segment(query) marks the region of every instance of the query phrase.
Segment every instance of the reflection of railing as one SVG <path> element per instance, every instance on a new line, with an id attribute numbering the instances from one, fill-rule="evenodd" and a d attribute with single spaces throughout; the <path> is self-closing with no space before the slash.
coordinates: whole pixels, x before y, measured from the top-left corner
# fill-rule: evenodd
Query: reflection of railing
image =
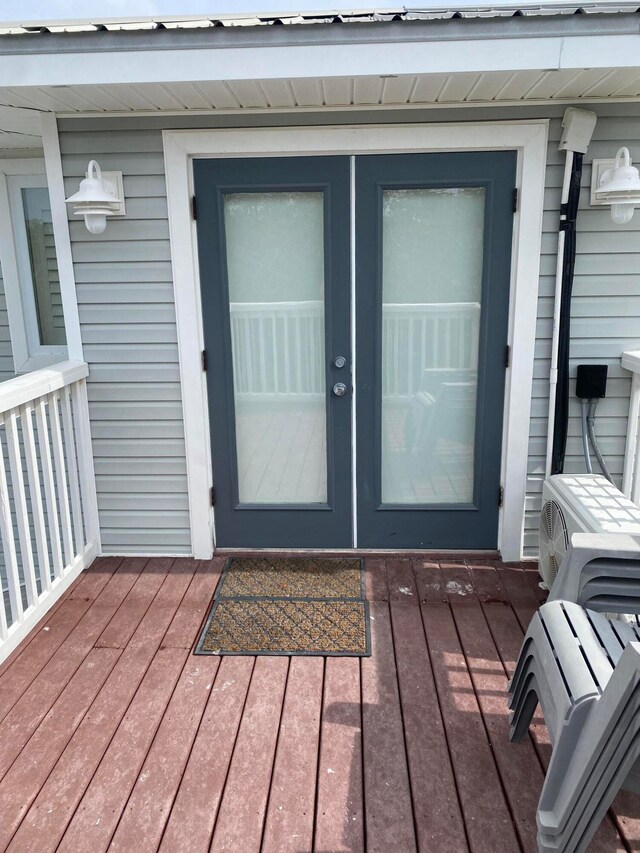
<path id="1" fill-rule="evenodd" d="M 323 394 L 325 389 L 324 372 L 324 314 L 322 301 L 269 303 L 231 303 L 231 319 L 235 391 L 237 395 L 278 395 Z M 425 370 L 450 369 L 476 369 L 480 308 L 479 303 L 385 304 L 383 308 L 383 360 L 382 379 L 384 396 L 410 396 L 420 389 Z"/>
<path id="2" fill-rule="evenodd" d="M 5 658 L 49 608 L 83 568 L 90 564 L 98 551 L 98 520 L 86 391 L 87 364 L 69 361 L 4 382 L 0 386 L 0 534 L 2 541 L 3 564 L 0 568 L 3 595 L 0 599 L 0 660 Z"/>
<path id="3" fill-rule="evenodd" d="M 383 309 L 383 340 L 382 387 L 384 397 L 404 397 L 412 395 L 421 389 L 425 371 L 466 369 L 477 370 L 477 361 L 480 303 L 464 303 L 398 304 L 384 304 Z"/>
<path id="4" fill-rule="evenodd" d="M 231 319 L 233 354 L 235 395 L 280 395 L 323 394 L 325 389 L 324 374 L 324 308 L 322 300 L 272 303 L 231 303 Z"/>

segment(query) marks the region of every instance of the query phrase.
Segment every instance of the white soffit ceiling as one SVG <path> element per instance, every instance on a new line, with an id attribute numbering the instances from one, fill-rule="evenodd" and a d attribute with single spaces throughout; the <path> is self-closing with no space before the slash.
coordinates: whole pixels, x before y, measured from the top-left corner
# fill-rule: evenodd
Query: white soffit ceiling
<path id="1" fill-rule="evenodd" d="M 500 72 L 292 79 L 96 85 L 9 88 L 0 86 L 0 128 L 4 128 L 9 115 L 2 107 L 11 107 L 68 114 L 106 112 L 149 112 L 195 110 L 233 111 L 261 109 L 326 108 L 377 106 L 531 103 L 547 101 L 591 101 L 610 98 L 631 99 L 640 97 L 640 69 L 601 69 Z M 33 126 L 13 127 L 18 132 L 33 132 Z"/>
<path id="2" fill-rule="evenodd" d="M 7 149 L 29 149 L 42 147 L 39 112 L 32 110 L 17 109 L 0 106 L 0 150 Z"/>

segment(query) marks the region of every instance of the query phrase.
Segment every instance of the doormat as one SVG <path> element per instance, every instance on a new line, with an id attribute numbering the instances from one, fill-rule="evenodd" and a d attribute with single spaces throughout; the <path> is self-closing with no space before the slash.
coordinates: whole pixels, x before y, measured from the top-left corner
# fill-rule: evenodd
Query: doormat
<path id="1" fill-rule="evenodd" d="M 369 606 L 364 594 L 364 574 L 362 560 L 349 558 L 297 558 L 242 557 L 228 559 L 208 617 L 195 650 L 195 654 L 276 655 L 321 655 L 370 656 Z"/>

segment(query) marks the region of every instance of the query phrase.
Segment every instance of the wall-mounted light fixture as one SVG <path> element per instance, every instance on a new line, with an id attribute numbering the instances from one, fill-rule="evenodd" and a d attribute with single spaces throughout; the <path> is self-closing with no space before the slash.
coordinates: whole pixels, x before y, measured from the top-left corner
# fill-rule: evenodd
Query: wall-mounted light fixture
<path id="1" fill-rule="evenodd" d="M 81 182 L 78 192 L 66 199 L 66 203 L 72 204 L 74 214 L 84 216 L 85 225 L 88 231 L 93 234 L 100 234 L 106 230 L 106 218 L 112 216 L 125 216 L 125 211 L 122 172 L 102 172 L 96 160 L 90 160 L 85 178 Z"/>
<path id="2" fill-rule="evenodd" d="M 606 160 L 594 160 L 592 166 L 591 204 L 598 206 L 607 205 L 611 206 L 611 218 L 617 224 L 624 224 L 630 221 L 633 215 L 635 206 L 640 204 L 640 174 L 638 168 L 632 165 L 628 148 L 623 147 L 618 150 L 614 161 Z"/>

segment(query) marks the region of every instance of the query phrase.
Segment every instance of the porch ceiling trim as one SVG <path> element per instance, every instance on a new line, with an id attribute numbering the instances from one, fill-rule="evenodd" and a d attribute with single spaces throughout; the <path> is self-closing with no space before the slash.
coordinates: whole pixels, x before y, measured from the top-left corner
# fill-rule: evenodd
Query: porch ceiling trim
<path id="1" fill-rule="evenodd" d="M 0 54 L 0 77 L 4 87 L 43 87 L 124 84 L 269 79 L 273 80 L 399 75 L 442 74 L 468 72 L 482 73 L 501 71 L 602 68 L 640 68 L 640 34 L 633 34 L 530 38 L 503 38 L 497 50 L 495 39 L 476 39 L 471 51 L 466 41 L 409 42 L 405 41 L 387 42 L 382 51 L 378 43 L 298 45 L 276 48 L 270 46 L 184 49 L 173 50 L 168 74 L 166 52 L 157 50 L 123 51 L 109 54 L 108 59 L 99 51 L 89 54 L 39 52 L 28 56 Z"/>
<path id="2" fill-rule="evenodd" d="M 192 547 L 195 558 L 207 558 L 213 552 L 214 518 L 208 495 L 212 483 L 207 395 L 201 360 L 203 337 L 195 223 L 190 217 L 190 199 L 193 193 L 192 158 L 197 157 L 314 155 L 432 151 L 514 150 L 518 151 L 517 184 L 520 191 L 519 209 L 514 215 L 509 335 L 512 358 L 506 381 L 501 481 L 504 485 L 504 501 L 500 515 L 499 546 L 504 560 L 521 560 L 526 488 L 528 440 L 536 324 L 530 322 L 537 305 L 548 120 L 521 122 L 488 122 L 428 125 L 364 126 L 163 131 L 164 153 L 182 392 Z"/>

